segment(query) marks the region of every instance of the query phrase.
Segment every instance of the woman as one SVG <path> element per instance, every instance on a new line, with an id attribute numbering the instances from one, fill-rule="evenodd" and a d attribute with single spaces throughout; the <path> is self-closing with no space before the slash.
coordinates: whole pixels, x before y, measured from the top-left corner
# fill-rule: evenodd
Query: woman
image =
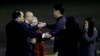
<path id="1" fill-rule="evenodd" d="M 79 24 L 76 22 L 74 17 L 72 16 L 70 16 L 66 18 L 67 20 L 65 26 L 66 29 L 63 29 L 57 33 L 59 37 L 59 43 L 60 45 L 59 52 L 58 56 L 78 56 L 77 44 L 78 44 L 80 38 L 81 32 L 80 27 L 79 29 Z"/>
<path id="2" fill-rule="evenodd" d="M 44 39 L 38 39 L 37 37 L 36 42 L 36 44 L 33 44 L 33 52 L 34 56 L 46 56 L 46 50 L 45 46 Z M 36 26 L 38 24 L 38 20 L 35 16 L 33 19 L 33 24 L 32 22 L 31 26 Z M 38 29 L 33 30 L 39 33 L 41 33 L 43 32 L 39 29 Z M 35 39 L 31 40 L 34 41 L 34 40 Z"/>
<path id="3" fill-rule="evenodd" d="M 82 33 L 82 38 L 80 43 L 81 47 L 80 52 L 80 56 L 96 56 L 96 43 L 97 31 L 95 25 L 94 27 L 94 23 L 91 17 L 89 17 L 84 20 L 84 21 Z"/>

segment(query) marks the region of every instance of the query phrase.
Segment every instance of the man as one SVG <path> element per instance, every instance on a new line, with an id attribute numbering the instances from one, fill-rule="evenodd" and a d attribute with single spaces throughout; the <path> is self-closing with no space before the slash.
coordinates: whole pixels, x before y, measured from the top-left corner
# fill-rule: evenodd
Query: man
<path id="1" fill-rule="evenodd" d="M 24 19 L 24 15 L 22 11 L 14 11 L 12 15 L 12 21 L 9 22 L 6 26 L 7 40 L 7 45 L 6 56 L 33 56 L 31 52 L 31 50 L 30 46 L 27 42 L 27 39 L 30 35 L 30 37 L 43 38 L 47 38 L 52 37 L 46 33 L 42 34 L 34 32 L 29 28 L 28 23 L 27 25 L 24 21 L 23 23 Z"/>
<path id="2" fill-rule="evenodd" d="M 60 31 L 62 29 L 64 29 L 65 21 L 66 23 L 66 17 L 62 14 L 64 14 L 64 9 L 62 5 L 63 4 L 57 4 L 53 6 L 54 10 L 53 14 L 54 14 L 55 19 L 57 20 L 55 24 L 42 23 L 40 23 L 45 25 L 43 26 L 47 26 L 45 27 L 51 29 L 52 30 L 48 33 L 51 34 L 53 37 L 54 35 L 55 37 L 54 43 L 54 50 L 55 56 L 57 56 L 59 49 L 59 38 L 58 37 L 60 36 L 55 36 L 57 34 L 56 33 Z"/>
<path id="3" fill-rule="evenodd" d="M 37 27 L 31 27 L 33 17 L 34 17 L 33 13 L 30 11 L 26 11 L 25 14 L 25 20 L 23 21 L 27 24 L 27 28 L 28 27 L 33 31 L 34 30 L 39 28 Z M 31 56 L 33 55 L 34 56 L 34 53 L 32 52 L 33 50 L 32 46 L 33 48 L 33 44 L 36 44 L 36 39 L 29 36 L 28 36 L 26 40 L 27 40 L 27 44 L 28 44 L 31 51 L 31 52 L 28 51 L 27 53 L 31 53 Z M 34 31 L 34 32 L 35 32 L 36 31 Z M 32 40 L 34 41 L 31 41 Z"/>
<path id="4" fill-rule="evenodd" d="M 27 38 L 28 44 L 33 46 L 32 51 L 32 52 L 34 55 L 32 56 L 45 56 L 46 54 L 45 46 L 43 41 L 41 40 L 43 39 L 37 38 L 29 38 L 31 37 Z M 31 26 L 29 27 L 34 29 L 32 29 L 34 32 L 43 33 L 38 29 L 41 28 L 38 23 L 38 19 L 35 17 L 31 11 L 26 11 L 25 14 L 25 22 Z M 32 44 L 31 45 L 31 43 L 32 43 Z"/>

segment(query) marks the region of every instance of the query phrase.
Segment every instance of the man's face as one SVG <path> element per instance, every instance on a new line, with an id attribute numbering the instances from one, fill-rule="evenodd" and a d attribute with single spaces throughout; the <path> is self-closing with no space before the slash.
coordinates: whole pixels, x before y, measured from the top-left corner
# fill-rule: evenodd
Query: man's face
<path id="1" fill-rule="evenodd" d="M 19 19 L 21 23 L 22 22 L 24 21 L 24 14 L 21 10 L 20 13 L 21 14 Z"/>
<path id="2" fill-rule="evenodd" d="M 57 18 L 57 16 L 59 12 L 59 11 L 54 9 L 53 13 L 55 18 L 56 16 Z"/>
<path id="3" fill-rule="evenodd" d="M 31 12 L 27 12 L 25 18 L 31 25 L 33 18 L 33 13 Z"/>

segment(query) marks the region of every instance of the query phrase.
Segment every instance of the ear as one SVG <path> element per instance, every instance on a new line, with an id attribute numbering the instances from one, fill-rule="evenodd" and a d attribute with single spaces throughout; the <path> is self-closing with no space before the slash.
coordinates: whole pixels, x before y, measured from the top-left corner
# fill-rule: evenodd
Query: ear
<path id="1" fill-rule="evenodd" d="M 57 13 L 61 13 L 59 12 L 61 11 L 57 10 L 56 9 Z"/>
<path id="2" fill-rule="evenodd" d="M 16 17 L 19 19 L 21 16 Z"/>

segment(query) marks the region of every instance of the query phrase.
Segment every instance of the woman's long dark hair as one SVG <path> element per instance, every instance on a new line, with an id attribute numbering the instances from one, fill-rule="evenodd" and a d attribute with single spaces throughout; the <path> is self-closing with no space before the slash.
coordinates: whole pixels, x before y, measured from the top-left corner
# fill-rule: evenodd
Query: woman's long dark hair
<path id="1" fill-rule="evenodd" d="M 76 24 L 75 17 L 73 16 L 68 16 L 70 17 L 66 17 L 67 22 L 66 22 L 65 26 L 66 24 L 66 28 L 70 27 L 74 27 L 74 24 Z"/>
<path id="2" fill-rule="evenodd" d="M 88 36 L 91 37 L 93 35 L 94 32 L 94 22 L 93 22 L 93 19 L 91 17 L 87 17 L 85 20 L 88 21 L 88 26 L 90 26 L 88 27 Z M 85 23 L 84 23 L 83 30 L 85 26 Z M 85 21 L 84 21 L 85 22 Z"/>

